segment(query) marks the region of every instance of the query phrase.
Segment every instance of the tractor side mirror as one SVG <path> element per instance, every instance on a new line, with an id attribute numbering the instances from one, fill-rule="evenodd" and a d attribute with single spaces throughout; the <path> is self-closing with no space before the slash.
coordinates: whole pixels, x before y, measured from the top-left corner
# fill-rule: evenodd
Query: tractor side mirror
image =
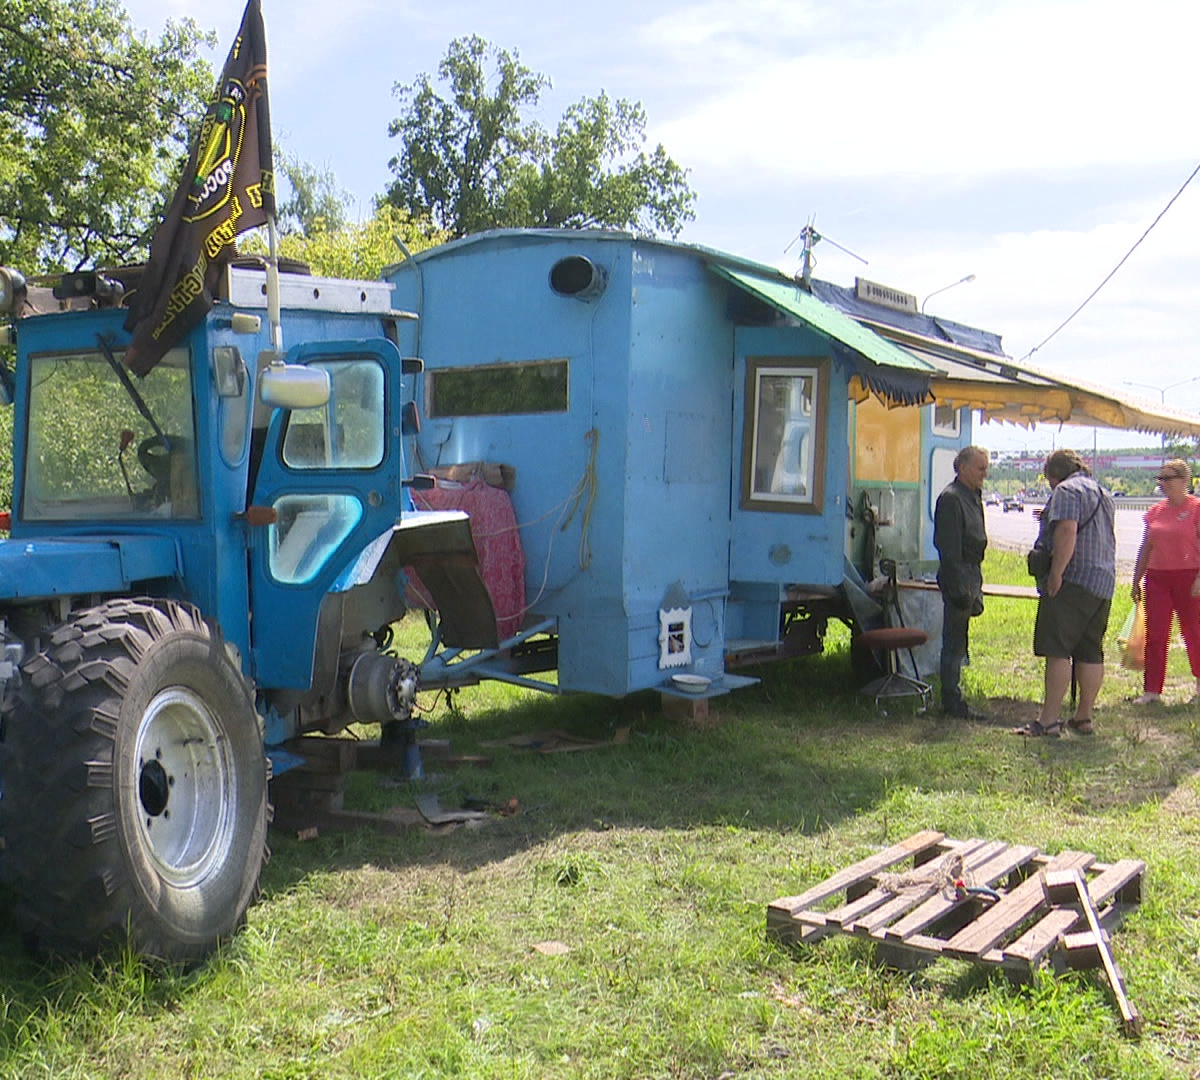
<path id="1" fill-rule="evenodd" d="M 321 368 L 271 363 L 260 371 L 258 396 L 262 403 L 269 406 L 288 409 L 320 408 L 327 404 L 331 394 L 331 385 L 329 373 Z"/>

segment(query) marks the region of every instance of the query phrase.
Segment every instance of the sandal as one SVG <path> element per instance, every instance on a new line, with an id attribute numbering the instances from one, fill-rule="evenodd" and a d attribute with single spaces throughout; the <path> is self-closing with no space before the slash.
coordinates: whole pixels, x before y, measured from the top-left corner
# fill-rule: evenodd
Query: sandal
<path id="1" fill-rule="evenodd" d="M 1011 734 L 1032 737 L 1043 737 L 1058 738 L 1062 733 L 1063 726 L 1061 722 L 1055 722 L 1044 726 L 1037 720 L 1033 720 L 1026 725 L 1011 729 Z"/>
<path id="2" fill-rule="evenodd" d="M 1077 719 L 1072 718 L 1067 721 L 1067 727 L 1076 734 L 1083 735 L 1094 735 L 1095 731 L 1094 726 L 1090 718 Z"/>

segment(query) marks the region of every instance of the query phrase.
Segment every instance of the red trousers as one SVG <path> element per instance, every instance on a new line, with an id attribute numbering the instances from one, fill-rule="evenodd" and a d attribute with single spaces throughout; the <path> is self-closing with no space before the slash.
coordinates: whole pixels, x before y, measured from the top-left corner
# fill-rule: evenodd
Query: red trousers
<path id="1" fill-rule="evenodd" d="M 1177 613 L 1193 676 L 1200 679 L 1200 599 L 1190 594 L 1197 577 L 1196 570 L 1148 570 L 1145 575 L 1143 590 L 1146 615 L 1146 636 L 1144 678 L 1144 692 L 1157 694 L 1162 692 L 1165 676 L 1172 615 Z"/>

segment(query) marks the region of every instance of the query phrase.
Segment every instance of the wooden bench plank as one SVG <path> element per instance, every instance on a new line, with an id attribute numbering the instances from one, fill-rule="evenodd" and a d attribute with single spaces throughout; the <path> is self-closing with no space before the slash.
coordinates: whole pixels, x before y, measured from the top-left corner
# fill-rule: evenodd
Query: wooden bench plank
<path id="1" fill-rule="evenodd" d="M 946 955 L 967 959 L 977 959 L 1007 936 L 1015 931 L 1030 916 L 1046 903 L 1041 875 L 1027 879 L 947 941 L 942 951 Z M 1087 852 L 1064 851 L 1052 859 L 1048 869 L 1057 870 L 1077 868 L 1082 871 L 1095 862 L 1095 857 Z"/>
<path id="2" fill-rule="evenodd" d="M 982 587 L 982 594 L 986 596 L 1037 600 L 1039 594 L 1035 586 L 1013 585 L 985 582 Z M 927 582 L 917 579 L 897 580 L 897 587 L 902 590 L 925 591 L 940 591 L 936 582 Z"/>

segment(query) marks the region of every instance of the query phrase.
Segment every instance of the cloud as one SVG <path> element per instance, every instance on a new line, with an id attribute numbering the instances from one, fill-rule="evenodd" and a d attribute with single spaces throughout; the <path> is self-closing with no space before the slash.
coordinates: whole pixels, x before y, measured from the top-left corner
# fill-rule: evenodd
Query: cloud
<path id="1" fill-rule="evenodd" d="M 712 8 L 690 9 L 675 22 L 664 18 L 653 24 L 656 33 L 671 32 L 677 61 L 704 75 L 710 90 L 692 107 L 684 107 L 654 132 L 678 159 L 776 177 L 976 176 L 1002 170 L 1095 166 L 1131 160 L 1162 161 L 1178 158 L 1180 122 L 1192 93 L 1192 44 L 1200 19 L 1190 7 L 1154 0 L 1137 5 L 1051 0 L 1047 3 L 1004 3 L 982 10 L 966 6 L 942 21 L 922 18 L 887 35 L 834 36 L 845 25 L 824 6 L 803 5 L 789 18 L 780 7 L 778 24 L 762 21 L 770 5 L 757 5 L 757 35 L 744 43 Z"/>

